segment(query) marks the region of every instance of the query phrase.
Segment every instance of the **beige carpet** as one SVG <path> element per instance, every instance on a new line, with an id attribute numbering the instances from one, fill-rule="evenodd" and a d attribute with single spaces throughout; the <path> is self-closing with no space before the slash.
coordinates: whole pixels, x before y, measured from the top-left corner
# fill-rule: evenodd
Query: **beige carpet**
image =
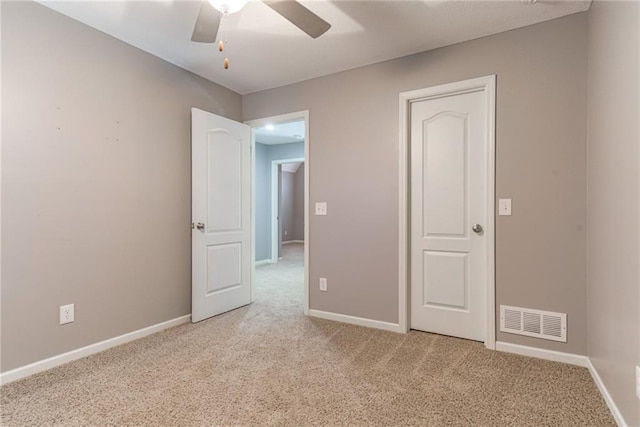
<path id="1" fill-rule="evenodd" d="M 287 245 L 283 263 L 257 268 L 258 302 L 201 323 L 180 326 L 2 387 L 2 426 L 78 425 L 113 426 L 119 425 L 178 426 L 253 425 L 506 426 L 611 426 L 615 424 L 586 369 L 487 350 L 479 343 L 418 332 L 403 335 L 302 316 L 302 270 L 301 245 Z"/>

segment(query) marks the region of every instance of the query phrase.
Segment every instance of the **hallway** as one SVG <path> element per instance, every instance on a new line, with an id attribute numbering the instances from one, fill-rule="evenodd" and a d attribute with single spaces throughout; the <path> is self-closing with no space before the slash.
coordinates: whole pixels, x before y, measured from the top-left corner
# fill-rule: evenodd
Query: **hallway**
<path id="1" fill-rule="evenodd" d="M 282 258 L 277 264 L 267 264 L 255 267 L 255 279 L 256 303 L 277 306 L 295 311 L 299 315 L 303 310 L 304 284 L 304 243 L 291 243 L 282 245 Z"/>

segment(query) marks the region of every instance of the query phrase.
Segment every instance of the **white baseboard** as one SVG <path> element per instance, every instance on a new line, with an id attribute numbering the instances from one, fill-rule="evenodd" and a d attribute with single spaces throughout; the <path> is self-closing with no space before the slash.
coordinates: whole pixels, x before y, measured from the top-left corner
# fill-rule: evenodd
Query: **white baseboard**
<path id="1" fill-rule="evenodd" d="M 353 316 L 322 311 L 319 310 L 309 309 L 309 316 L 314 317 L 351 324 L 378 329 L 394 332 L 405 333 L 405 331 L 401 330 L 400 325 L 392 323 L 357 317 Z"/>
<path id="2" fill-rule="evenodd" d="M 258 266 L 267 264 L 271 264 L 274 262 L 270 259 L 265 259 L 263 260 L 257 261 L 255 262 L 255 266 Z"/>
<path id="3" fill-rule="evenodd" d="M 501 351 L 548 360 L 570 364 L 588 368 L 591 375 L 601 394 L 619 427 L 626 427 L 628 426 L 623 417 L 605 386 L 591 361 L 587 356 L 542 349 L 502 342 L 496 342 L 496 350 Z"/>
<path id="4" fill-rule="evenodd" d="M 599 375 L 597 371 L 593 365 L 590 359 L 588 359 L 587 367 L 602 396 L 611 412 L 614 419 L 619 427 L 627 427 L 628 425 L 625 421 L 621 413 L 612 398 Z"/>
<path id="5" fill-rule="evenodd" d="M 282 243 L 283 245 L 287 244 L 296 243 L 304 243 L 304 241 L 302 240 L 290 240 L 288 241 L 283 241 Z"/>
<path id="6" fill-rule="evenodd" d="M 496 344 L 496 350 L 520 355 L 532 357 L 575 365 L 583 367 L 588 367 L 589 362 L 587 356 L 544 349 L 497 341 Z"/>
<path id="7" fill-rule="evenodd" d="M 64 364 L 111 348 L 152 334 L 190 321 L 191 315 L 189 314 L 180 317 L 115 337 L 58 355 L 11 370 L 0 374 L 0 385 L 9 383 L 29 376 Z"/>

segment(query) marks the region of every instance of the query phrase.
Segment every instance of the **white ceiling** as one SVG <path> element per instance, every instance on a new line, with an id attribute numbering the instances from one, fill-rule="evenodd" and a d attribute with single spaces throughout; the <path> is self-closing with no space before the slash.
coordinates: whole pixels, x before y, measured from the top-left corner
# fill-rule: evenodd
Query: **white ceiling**
<path id="1" fill-rule="evenodd" d="M 298 121 L 294 122 L 269 125 L 261 127 L 255 128 L 254 127 L 256 142 L 268 145 L 291 143 L 304 141 L 305 129 L 305 125 L 304 121 Z"/>
<path id="2" fill-rule="evenodd" d="M 304 5 L 332 24 L 332 28 L 318 39 L 312 39 L 258 0 L 253 0 L 241 11 L 228 17 L 218 33 L 226 36 L 228 42 L 225 52 L 231 63 L 229 71 L 223 68 L 223 54 L 217 51 L 217 44 L 200 44 L 189 41 L 201 2 L 184 0 L 124 1 L 67 1 L 45 0 L 40 3 L 203 77 L 242 94 L 259 91 L 465 41 L 587 10 L 592 0 L 539 0 L 535 2 L 525 0 L 481 1 L 432 0 L 414 1 L 390 0 L 359 1 L 353 0 L 301 0 Z"/>

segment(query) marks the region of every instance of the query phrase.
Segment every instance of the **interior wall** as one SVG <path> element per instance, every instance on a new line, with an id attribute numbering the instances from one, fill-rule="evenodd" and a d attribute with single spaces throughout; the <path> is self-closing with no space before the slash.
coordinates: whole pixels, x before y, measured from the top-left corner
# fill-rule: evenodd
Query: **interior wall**
<path id="1" fill-rule="evenodd" d="M 640 105 L 640 40 L 640 4 L 636 2 L 616 2 L 594 1 L 589 11 L 588 62 L 588 205 L 587 217 L 588 261 L 588 356 L 628 425 L 640 425 L 640 405 L 635 393 L 635 365 L 640 366 L 640 270 Z"/>
<path id="2" fill-rule="evenodd" d="M 295 173 L 294 180 L 294 201 L 293 224 L 293 240 L 300 241 L 304 241 L 304 220 L 305 222 L 304 213 L 304 170 L 305 165 L 303 162 Z"/>
<path id="3" fill-rule="evenodd" d="M 255 162 L 256 174 L 255 178 L 256 212 L 256 262 L 271 259 L 271 237 L 272 233 L 271 220 L 272 213 L 271 202 L 271 170 L 273 161 L 305 158 L 304 147 L 304 141 L 300 142 L 274 145 L 268 145 L 262 144 L 256 141 L 256 157 Z"/>
<path id="4" fill-rule="evenodd" d="M 190 257 L 190 107 L 195 107 L 237 120 L 241 119 L 241 96 L 33 2 L 2 2 L 1 40 L 2 46 L 2 226 L 1 371 L 8 370 L 190 313 L 191 262 Z M 75 303 L 75 323 L 58 325 L 59 305 Z"/>
<path id="5" fill-rule="evenodd" d="M 504 304 L 567 313 L 569 318 L 568 343 L 560 343 L 498 332 L 497 340 L 577 354 L 586 354 L 586 231 L 586 47 L 587 31 L 586 14 L 582 13 L 480 39 L 295 84 L 243 96 L 243 116 L 245 120 L 303 110 L 310 110 L 310 206 L 319 201 L 328 201 L 328 216 L 310 216 L 310 308 L 398 324 L 398 312 L 399 96 L 401 92 L 492 74 L 497 74 L 496 198 L 513 199 L 513 216 L 496 216 L 496 280 L 497 306 Z M 328 277 L 330 292 L 318 291 L 318 277 Z"/>
<path id="6" fill-rule="evenodd" d="M 257 142 L 255 145 L 254 185 L 255 203 L 255 261 L 271 260 L 271 225 L 270 221 L 271 213 L 271 187 L 270 183 L 271 171 L 271 165 L 268 159 L 268 146 Z"/>
<path id="7" fill-rule="evenodd" d="M 282 222 L 280 219 L 280 215 L 282 211 L 282 165 L 278 163 L 277 168 L 277 177 L 278 181 L 277 186 L 278 197 L 277 199 L 279 204 L 277 212 L 278 219 L 277 226 L 277 249 L 278 253 L 277 256 L 279 260 L 282 256 Z"/>

